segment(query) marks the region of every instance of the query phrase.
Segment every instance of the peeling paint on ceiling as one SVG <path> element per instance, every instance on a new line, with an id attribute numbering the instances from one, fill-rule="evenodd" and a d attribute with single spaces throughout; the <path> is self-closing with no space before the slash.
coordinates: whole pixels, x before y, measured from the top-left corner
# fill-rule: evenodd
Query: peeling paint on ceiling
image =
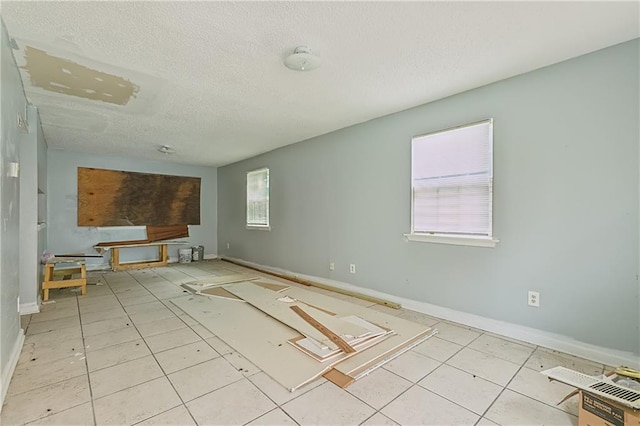
<path id="1" fill-rule="evenodd" d="M 2 0 L 2 16 L 10 36 L 20 48 L 13 53 L 20 68 L 28 100 L 39 108 L 47 144 L 52 148 L 210 166 L 224 165 L 306 139 L 482 86 L 639 37 L 640 2 L 634 1 L 485 1 L 424 1 L 344 2 L 288 1 L 37 2 Z M 299 45 L 307 45 L 323 61 L 319 69 L 304 73 L 292 71 L 283 66 L 283 59 Z M 156 150 L 163 144 L 177 149 L 169 158 Z M 102 78 L 106 85 L 94 85 Z"/>
<path id="2" fill-rule="evenodd" d="M 21 68 L 26 70 L 30 76 L 31 85 L 55 92 L 125 106 L 138 91 L 139 87 L 126 79 L 89 68 L 66 59 L 51 55 L 44 51 L 27 45 L 23 53 L 27 64 Z"/>

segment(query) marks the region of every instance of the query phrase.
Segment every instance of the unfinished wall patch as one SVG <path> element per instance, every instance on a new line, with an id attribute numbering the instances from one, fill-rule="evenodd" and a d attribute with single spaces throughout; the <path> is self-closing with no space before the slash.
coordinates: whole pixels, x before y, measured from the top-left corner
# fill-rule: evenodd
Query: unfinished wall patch
<path id="1" fill-rule="evenodd" d="M 120 105 L 126 105 L 137 93 L 140 87 L 121 77 L 92 69 L 69 60 L 51 55 L 44 51 L 30 46 L 26 46 L 24 52 L 26 63 L 22 68 L 29 73 L 32 84 L 46 90 L 89 99 Z"/>

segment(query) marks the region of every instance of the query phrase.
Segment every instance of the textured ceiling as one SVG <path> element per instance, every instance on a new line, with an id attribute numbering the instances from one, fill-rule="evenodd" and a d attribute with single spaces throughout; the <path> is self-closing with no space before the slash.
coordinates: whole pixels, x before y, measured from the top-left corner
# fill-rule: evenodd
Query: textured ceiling
<path id="1" fill-rule="evenodd" d="M 29 101 L 39 108 L 46 140 L 54 148 L 212 166 L 220 166 L 302 140 L 494 82 L 628 40 L 639 37 L 639 2 L 128 2 L 2 2 L 1 15 L 18 48 L 14 50 Z M 321 68 L 308 72 L 295 72 L 284 67 L 282 59 L 298 45 L 308 45 L 322 60 Z M 160 145 L 171 145 L 177 152 L 168 156 L 157 151 Z"/>

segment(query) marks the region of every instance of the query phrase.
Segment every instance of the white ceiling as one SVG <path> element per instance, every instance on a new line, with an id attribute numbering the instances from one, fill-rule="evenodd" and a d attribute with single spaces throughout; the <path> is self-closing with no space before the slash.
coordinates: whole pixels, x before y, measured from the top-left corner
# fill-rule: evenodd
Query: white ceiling
<path id="1" fill-rule="evenodd" d="M 639 2 L 169 2 L 2 2 L 1 16 L 18 47 L 15 53 L 29 101 L 39 108 L 46 141 L 53 148 L 211 166 L 220 166 L 319 135 L 428 102 L 639 37 Z M 52 91 L 32 83 L 32 72 L 24 56 L 28 46 L 77 64 L 82 68 L 121 77 L 139 88 L 125 106 Z M 308 45 L 322 60 L 321 68 L 308 72 L 295 72 L 284 67 L 283 58 L 299 45 Z M 178 151 L 170 157 L 156 150 L 166 143 Z"/>

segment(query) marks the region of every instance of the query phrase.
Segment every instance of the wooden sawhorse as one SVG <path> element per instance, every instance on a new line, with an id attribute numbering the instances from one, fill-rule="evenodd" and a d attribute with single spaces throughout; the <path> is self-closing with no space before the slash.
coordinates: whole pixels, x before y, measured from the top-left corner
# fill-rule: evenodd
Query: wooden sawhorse
<path id="1" fill-rule="evenodd" d="M 43 291 L 43 301 L 47 301 L 49 297 L 49 289 L 72 287 L 81 286 L 81 295 L 86 295 L 86 268 L 84 259 L 64 257 L 58 258 L 54 257 L 47 260 L 42 287 Z M 55 265 L 61 263 L 69 263 L 76 264 L 71 267 L 59 269 L 55 270 Z M 72 275 L 75 274 L 80 274 L 80 278 L 72 279 L 64 279 L 64 276 Z M 55 276 L 63 276 L 63 280 L 55 280 Z"/>

